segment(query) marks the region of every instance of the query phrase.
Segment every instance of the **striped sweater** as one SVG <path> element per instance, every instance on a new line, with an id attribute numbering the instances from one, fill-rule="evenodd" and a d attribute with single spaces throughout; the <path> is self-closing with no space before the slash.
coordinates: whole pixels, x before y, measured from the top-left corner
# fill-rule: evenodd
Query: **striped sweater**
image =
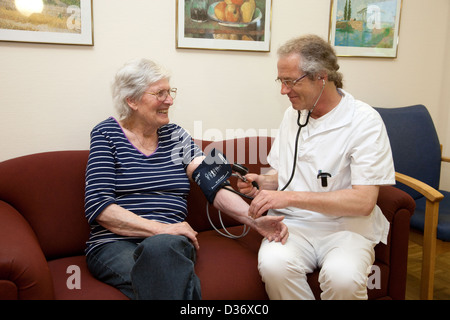
<path id="1" fill-rule="evenodd" d="M 202 152 L 194 142 L 190 135 L 182 128 L 174 124 L 165 125 L 158 129 L 159 140 L 157 149 L 149 156 L 144 155 L 128 140 L 118 122 L 112 117 L 97 125 L 91 132 L 91 141 L 89 158 L 86 173 L 85 200 L 85 215 L 91 227 L 91 231 L 86 250 L 86 254 L 100 245 L 118 240 L 127 239 L 138 242 L 142 239 L 117 235 L 99 225 L 96 221 L 96 217 L 109 205 L 116 204 L 144 218 L 163 223 L 178 223 L 185 220 L 187 213 L 187 198 L 190 188 L 189 180 L 186 174 L 187 165 L 196 157 L 201 156 Z"/>

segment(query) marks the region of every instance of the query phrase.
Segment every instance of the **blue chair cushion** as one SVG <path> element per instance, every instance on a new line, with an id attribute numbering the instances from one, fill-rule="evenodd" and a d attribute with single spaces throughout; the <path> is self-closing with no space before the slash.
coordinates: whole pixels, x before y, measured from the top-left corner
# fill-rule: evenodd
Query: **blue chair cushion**
<path id="1" fill-rule="evenodd" d="M 440 202 L 439 211 L 439 217 L 437 231 L 437 238 L 444 241 L 450 241 L 450 192 L 441 190 L 438 190 L 444 195 L 444 199 Z M 421 198 L 416 200 L 416 209 L 410 221 L 412 228 L 419 230 L 423 232 L 424 228 L 424 219 L 425 215 L 426 197 Z"/>

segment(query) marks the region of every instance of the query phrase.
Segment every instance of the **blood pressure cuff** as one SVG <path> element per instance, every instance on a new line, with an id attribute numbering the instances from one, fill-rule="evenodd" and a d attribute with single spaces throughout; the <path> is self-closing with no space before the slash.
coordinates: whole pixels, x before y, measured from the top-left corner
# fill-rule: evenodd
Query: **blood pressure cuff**
<path id="1" fill-rule="evenodd" d="M 225 186 L 230 185 L 227 179 L 231 176 L 232 172 L 231 166 L 224 155 L 219 151 L 214 148 L 210 153 L 196 169 L 193 173 L 193 179 L 200 187 L 208 201 L 208 202 L 212 204 L 218 191 Z"/>

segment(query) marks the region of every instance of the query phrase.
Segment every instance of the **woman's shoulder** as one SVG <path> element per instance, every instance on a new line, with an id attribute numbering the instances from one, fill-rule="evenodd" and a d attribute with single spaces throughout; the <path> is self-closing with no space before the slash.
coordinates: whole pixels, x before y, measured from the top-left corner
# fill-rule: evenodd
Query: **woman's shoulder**
<path id="1" fill-rule="evenodd" d="M 182 136 L 189 135 L 189 134 L 185 129 L 178 125 L 173 123 L 169 123 L 169 124 L 163 126 L 158 129 L 158 133 L 160 137 L 163 136 L 171 136 L 172 138 L 176 136 Z"/>
<path id="2" fill-rule="evenodd" d="M 110 117 L 106 119 L 97 124 L 92 130 L 94 132 L 109 132 L 114 131 L 121 130 L 121 128 L 117 121 L 114 117 Z"/>

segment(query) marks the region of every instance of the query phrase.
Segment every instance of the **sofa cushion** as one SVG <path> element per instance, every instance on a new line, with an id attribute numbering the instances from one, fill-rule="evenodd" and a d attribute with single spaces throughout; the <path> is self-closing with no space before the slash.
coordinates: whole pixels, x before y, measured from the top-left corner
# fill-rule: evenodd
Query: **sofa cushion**
<path id="1" fill-rule="evenodd" d="M 18 289 L 15 283 L 11 281 L 7 280 L 0 280 L 0 300 L 16 300 L 19 298 Z"/>
<path id="2" fill-rule="evenodd" d="M 55 300 L 127 300 L 128 298 L 117 289 L 94 278 L 88 270 L 86 262 L 86 257 L 83 255 L 53 260 L 48 262 L 52 276 L 55 290 Z M 76 280 L 72 281 L 78 271 L 71 271 L 70 266 L 75 266 L 79 267 L 79 277 L 80 289 L 72 288 L 72 286 Z M 67 285 L 68 279 L 70 286 Z"/>
<path id="3" fill-rule="evenodd" d="M 234 240 L 226 238 L 213 231 L 205 231 L 198 234 L 200 249 L 197 253 L 196 272 L 201 280 L 202 298 L 206 300 L 253 300 L 261 300 L 268 299 L 257 268 L 257 254 L 262 237 L 252 230 L 245 238 Z M 76 256 L 66 258 L 56 259 L 48 262 L 53 279 L 56 300 L 94 300 L 98 299 L 117 300 L 128 299 L 120 291 L 94 278 L 87 268 L 85 256 Z M 67 282 L 69 278 L 69 284 L 73 284 L 73 277 L 75 273 L 68 268 L 76 265 L 79 269 L 80 289 L 68 287 Z M 233 235 L 242 233 L 242 226 L 227 228 Z"/>
<path id="4" fill-rule="evenodd" d="M 262 238 L 259 234 L 251 230 L 246 237 L 240 239 L 234 240 L 226 238 L 220 235 L 216 231 L 212 230 L 200 233 L 198 237 L 200 248 L 197 253 L 197 261 L 195 266 L 196 272 L 201 281 L 202 294 L 202 298 L 206 300 L 263 300 L 268 299 L 265 289 L 257 268 L 257 255 Z M 243 229 L 241 226 L 226 228 L 231 233 L 237 235 L 241 234 Z"/>

